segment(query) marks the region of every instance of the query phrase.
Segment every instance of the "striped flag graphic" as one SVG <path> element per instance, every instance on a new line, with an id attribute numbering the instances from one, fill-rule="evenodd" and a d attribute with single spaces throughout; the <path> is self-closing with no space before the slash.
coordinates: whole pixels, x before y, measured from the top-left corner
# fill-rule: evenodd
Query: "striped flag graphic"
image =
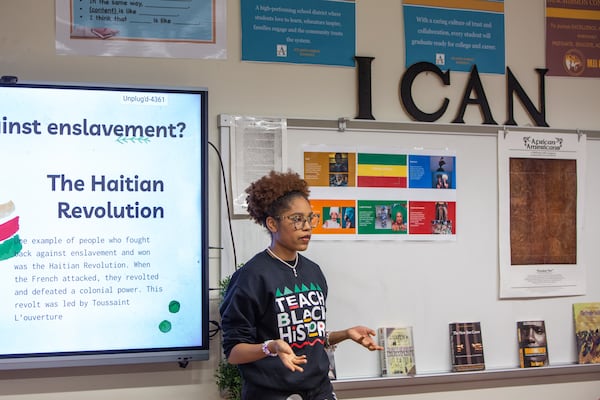
<path id="1" fill-rule="evenodd" d="M 21 251 L 22 247 L 21 241 L 18 234 L 19 228 L 19 217 L 14 215 L 15 213 L 15 207 L 13 201 L 9 201 L 0 205 L 0 261 L 14 257 Z"/>
<path id="2" fill-rule="evenodd" d="M 357 187 L 407 188 L 407 156 L 403 154 L 382 154 L 358 153 Z"/>

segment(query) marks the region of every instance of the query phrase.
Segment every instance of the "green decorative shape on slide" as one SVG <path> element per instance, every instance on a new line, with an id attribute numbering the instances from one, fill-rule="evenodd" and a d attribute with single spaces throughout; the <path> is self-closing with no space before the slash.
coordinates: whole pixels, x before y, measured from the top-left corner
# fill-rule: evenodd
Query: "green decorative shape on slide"
<path id="1" fill-rule="evenodd" d="M 145 137 L 120 137 L 115 141 L 121 144 L 136 143 L 149 143 L 152 141 L 151 140 Z"/>
<path id="2" fill-rule="evenodd" d="M 160 331 L 164 333 L 165 333 L 169 332 L 172 328 L 172 323 L 167 320 L 163 320 L 158 326 Z"/>
<path id="3" fill-rule="evenodd" d="M 172 300 L 169 304 L 168 309 L 169 307 L 169 312 L 174 313 L 176 313 L 180 311 L 181 306 L 179 302 L 175 300 Z"/>
<path id="4" fill-rule="evenodd" d="M 17 255 L 22 249 L 22 244 L 18 234 L 6 240 L 0 244 L 0 261 L 4 260 L 9 259 Z"/>

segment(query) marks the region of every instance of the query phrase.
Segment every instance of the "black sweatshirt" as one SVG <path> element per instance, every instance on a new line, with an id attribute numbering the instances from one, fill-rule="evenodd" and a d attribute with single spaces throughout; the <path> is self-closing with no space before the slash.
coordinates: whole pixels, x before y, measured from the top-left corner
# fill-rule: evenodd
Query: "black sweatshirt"
<path id="1" fill-rule="evenodd" d="M 325 277 L 317 264 L 298 254 L 297 277 L 291 267 L 272 257 L 265 250 L 255 256 L 233 274 L 220 309 L 222 321 L 224 354 L 228 357 L 233 347 L 239 343 L 257 344 L 270 339 L 282 339 L 289 343 L 295 353 L 307 356 L 307 364 L 301 365 L 305 372 L 293 372 L 286 368 L 278 357 L 267 357 L 251 363 L 241 364 L 240 369 L 243 379 L 253 385 L 283 391 L 306 390 L 315 388 L 323 383 L 327 378 L 329 363 L 324 347 L 325 334 L 327 285 Z"/>

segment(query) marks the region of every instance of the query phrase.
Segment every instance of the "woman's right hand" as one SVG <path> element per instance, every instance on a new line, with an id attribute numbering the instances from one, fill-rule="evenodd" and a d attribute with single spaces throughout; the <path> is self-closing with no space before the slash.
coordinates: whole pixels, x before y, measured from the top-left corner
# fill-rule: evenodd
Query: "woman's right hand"
<path id="1" fill-rule="evenodd" d="M 286 368 L 290 369 L 293 372 L 303 372 L 303 368 L 300 366 L 308 363 L 306 355 L 302 355 L 300 356 L 296 355 L 288 343 L 281 339 L 277 339 L 272 342 L 273 349 L 280 359 Z"/>

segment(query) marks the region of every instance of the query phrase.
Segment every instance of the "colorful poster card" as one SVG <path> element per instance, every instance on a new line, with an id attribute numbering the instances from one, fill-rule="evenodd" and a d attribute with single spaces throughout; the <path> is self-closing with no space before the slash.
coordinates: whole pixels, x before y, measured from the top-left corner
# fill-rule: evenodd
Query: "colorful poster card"
<path id="1" fill-rule="evenodd" d="M 358 213 L 359 217 L 358 226 L 358 234 L 406 234 L 407 232 L 407 201 L 403 200 L 392 201 L 386 200 L 363 200 L 358 202 Z"/>
<path id="2" fill-rule="evenodd" d="M 351 187 L 356 186 L 356 154 L 345 152 L 304 152 L 304 179 L 308 182 L 310 186 Z"/>
<path id="3" fill-rule="evenodd" d="M 357 232 L 356 227 L 356 204 L 354 200 L 338 200 L 311 200 L 312 211 L 321 215 L 319 226 L 313 228 L 313 233 L 318 234 L 354 234 Z"/>
<path id="4" fill-rule="evenodd" d="M 443 201 L 410 201 L 409 228 L 411 234 L 418 235 L 433 234 L 450 235 L 456 233 L 456 203 Z"/>
<path id="5" fill-rule="evenodd" d="M 387 154 L 365 153 L 358 153 L 357 180 L 358 187 L 402 188 L 406 188 L 406 177 L 407 173 L 406 162 L 407 156 L 404 154 Z"/>
<path id="6" fill-rule="evenodd" d="M 456 189 L 455 162 L 455 156 L 447 156 L 411 155 L 409 158 L 409 187 L 427 189 L 431 188 L 444 189 Z"/>

